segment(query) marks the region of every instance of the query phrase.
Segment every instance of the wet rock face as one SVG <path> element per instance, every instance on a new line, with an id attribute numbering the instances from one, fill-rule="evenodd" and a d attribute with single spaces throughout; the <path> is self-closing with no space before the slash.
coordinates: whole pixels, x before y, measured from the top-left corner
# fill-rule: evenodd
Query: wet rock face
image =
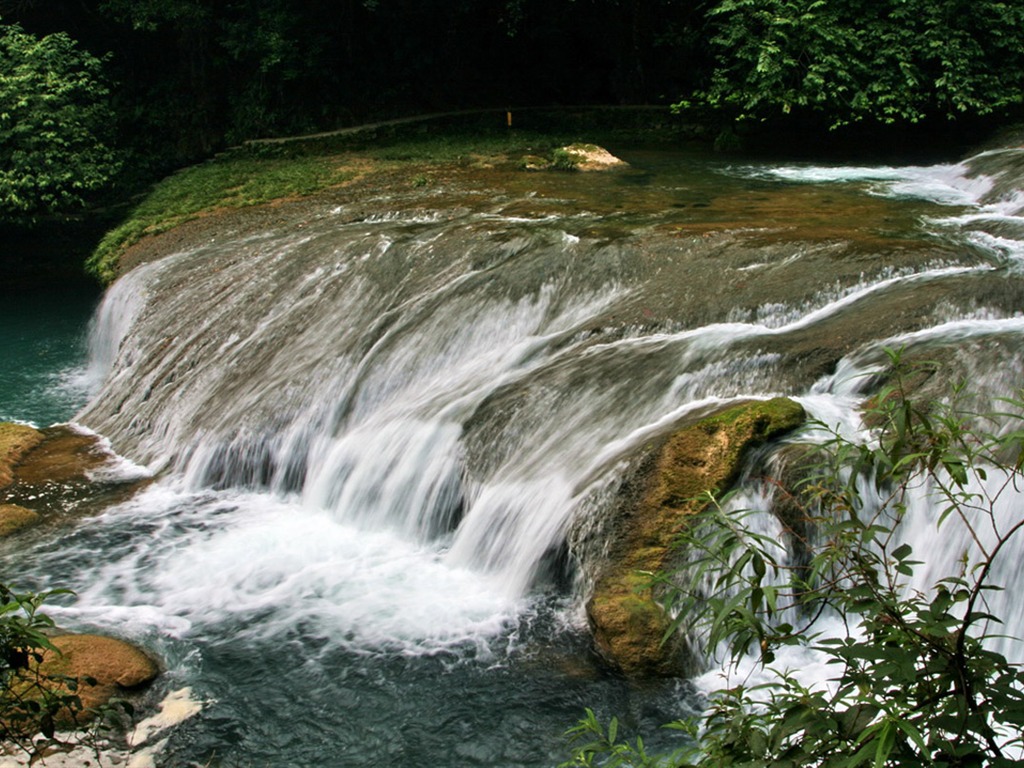
<path id="1" fill-rule="evenodd" d="M 139 486 L 139 479 L 129 480 L 107 471 L 117 460 L 95 435 L 60 426 L 39 430 L 22 424 L 0 424 L 0 537 L 9 535 L 29 526 L 46 521 L 56 521 L 71 515 L 88 514 L 104 505 L 129 497 Z"/>
<path id="2" fill-rule="evenodd" d="M 699 496 L 708 491 L 725 492 L 737 479 L 750 450 L 803 424 L 805 413 L 800 405 L 784 397 L 732 407 L 675 431 L 650 451 L 637 470 L 637 476 L 624 485 L 634 490 L 625 498 L 612 530 L 613 545 L 586 607 L 597 650 L 614 667 L 632 677 L 682 675 L 688 672 L 680 639 L 661 642 L 671 622 L 648 586 L 645 574 L 665 569 L 675 536 L 686 523 L 686 518 L 703 507 Z"/>

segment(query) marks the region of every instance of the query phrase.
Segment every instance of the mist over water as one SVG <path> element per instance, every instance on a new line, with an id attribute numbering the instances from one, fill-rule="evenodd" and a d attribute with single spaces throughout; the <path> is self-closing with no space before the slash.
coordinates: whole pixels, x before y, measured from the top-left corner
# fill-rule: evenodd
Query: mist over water
<path id="1" fill-rule="evenodd" d="M 335 200 L 305 207 L 301 222 L 235 229 L 133 270 L 109 289 L 95 317 L 87 376 L 97 394 L 74 419 L 110 439 L 117 452 L 157 474 L 138 496 L 73 529 L 2 556 L 31 586 L 66 585 L 78 593 L 56 612 L 69 626 L 108 627 L 157 651 L 167 666 L 163 689 L 189 684 L 208 706 L 170 737 L 166 765 L 218 758 L 228 765 L 553 765 L 565 754 L 560 735 L 588 706 L 651 727 L 695 706 L 687 685 L 667 680 L 638 689 L 604 672 L 590 654 L 582 609 L 599 533 L 619 474 L 642 444 L 683 422 L 740 399 L 793 395 L 818 419 L 857 433 L 856 410 L 889 346 L 940 359 L 949 383 L 962 379 L 991 398 L 1011 394 L 1021 381 L 1021 183 L 990 154 L 958 164 L 905 168 L 739 166 L 690 156 L 634 153 L 630 171 L 604 176 L 482 173 L 455 187 L 366 204 Z M 924 493 L 913 531 L 922 549 L 955 559 L 961 548 L 930 536 L 932 507 Z M 1005 514 L 1019 512 L 1020 498 L 1011 497 Z"/>

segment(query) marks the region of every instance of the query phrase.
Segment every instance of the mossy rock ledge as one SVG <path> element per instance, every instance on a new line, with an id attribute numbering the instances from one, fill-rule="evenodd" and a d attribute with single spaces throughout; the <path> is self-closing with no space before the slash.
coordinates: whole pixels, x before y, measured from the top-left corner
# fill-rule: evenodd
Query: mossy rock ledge
<path id="1" fill-rule="evenodd" d="M 14 469 L 24 456 L 43 440 L 43 434 L 39 430 L 27 425 L 12 423 L 0 423 L 0 488 L 4 488 L 12 483 L 14 479 Z"/>
<path id="2" fill-rule="evenodd" d="M 645 572 L 656 572 L 668 566 L 673 541 L 690 516 L 704 505 L 698 498 L 708 491 L 725 492 L 738 478 L 750 450 L 795 429 L 805 421 L 804 408 L 787 397 L 737 404 L 679 429 L 648 448 L 649 452 L 639 464 L 636 475 L 622 485 L 633 490 L 622 494 L 623 500 L 610 525 L 611 544 L 609 555 L 597 577 L 586 610 L 597 650 L 608 663 L 629 677 L 679 676 L 690 672 L 681 640 L 661 642 L 671 621 L 646 584 Z"/>
<path id="3" fill-rule="evenodd" d="M 129 477 L 114 468 L 118 460 L 96 435 L 62 425 L 39 430 L 24 424 L 0 423 L 0 538 L 11 535 L 35 524 L 96 512 L 104 506 L 129 498 L 146 479 L 140 476 Z"/>

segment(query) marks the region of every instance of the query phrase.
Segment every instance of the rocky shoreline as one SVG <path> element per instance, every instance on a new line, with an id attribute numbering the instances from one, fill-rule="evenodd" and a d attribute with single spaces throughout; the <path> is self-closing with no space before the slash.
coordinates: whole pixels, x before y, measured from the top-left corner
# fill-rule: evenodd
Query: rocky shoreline
<path id="1" fill-rule="evenodd" d="M 136 492 L 147 480 L 117 471 L 118 460 L 96 435 L 63 424 L 41 430 L 24 424 L 1 423 L 0 428 L 0 538 L 20 535 L 35 527 L 56 526 L 95 512 Z M 32 669 L 43 685 L 64 696 L 72 690 L 81 702 L 82 712 L 73 715 L 76 725 L 81 726 L 101 707 L 152 682 L 159 674 L 159 665 L 147 652 L 124 640 L 99 634 L 73 634 L 58 630 L 48 639 L 54 649 L 44 651 Z M 76 681 L 73 688 L 67 687 L 70 680 Z"/>

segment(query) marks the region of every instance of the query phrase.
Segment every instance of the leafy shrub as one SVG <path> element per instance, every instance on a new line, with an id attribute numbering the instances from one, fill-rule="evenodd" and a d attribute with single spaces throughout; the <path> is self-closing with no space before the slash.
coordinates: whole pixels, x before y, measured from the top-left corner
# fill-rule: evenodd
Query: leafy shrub
<path id="1" fill-rule="evenodd" d="M 125 702 L 108 705 L 100 712 L 85 711 L 77 691 L 81 685 L 94 685 L 96 681 L 90 678 L 78 678 L 46 673 L 41 667 L 45 654 L 60 654 L 59 650 L 49 641 L 48 633 L 55 628 L 52 619 L 40 610 L 45 601 L 62 594 L 68 594 L 68 590 L 54 590 L 38 593 L 17 593 L 0 583 L 0 743 L 24 751 L 33 761 L 52 751 L 69 749 L 81 744 L 95 748 L 100 729 L 119 722 L 120 712 L 131 715 L 131 707 Z"/>
<path id="2" fill-rule="evenodd" d="M 695 103 L 720 108 L 740 118 L 762 118 L 794 111 L 822 112 L 835 125 L 870 118 L 884 123 L 917 122 L 925 118 L 990 114 L 1021 104 L 1024 81 L 1024 6 L 999 0 L 884 0 L 873 4 L 855 0 L 719 0 L 707 13 L 715 65 L 707 88 L 696 95 Z"/>
<path id="3" fill-rule="evenodd" d="M 107 102 L 109 91 L 103 80 L 101 61 L 80 47 L 64 32 L 37 38 L 16 25 L 0 26 L 0 219 L 21 222 L 83 205 L 87 194 L 106 185 L 120 166 L 116 154 L 103 138 L 113 125 L 113 114 Z"/>

